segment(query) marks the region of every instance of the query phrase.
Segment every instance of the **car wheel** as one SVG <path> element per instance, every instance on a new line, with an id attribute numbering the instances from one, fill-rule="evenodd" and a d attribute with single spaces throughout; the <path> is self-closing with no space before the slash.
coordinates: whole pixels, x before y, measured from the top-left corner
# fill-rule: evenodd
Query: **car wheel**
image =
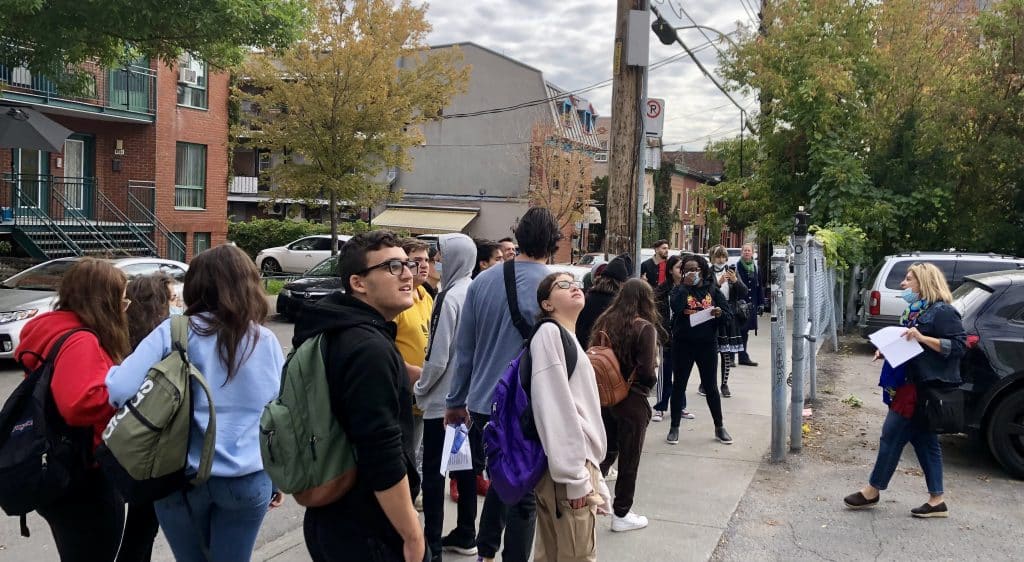
<path id="1" fill-rule="evenodd" d="M 261 266 L 261 271 L 265 274 L 270 274 L 279 273 L 282 271 L 280 265 L 276 259 L 272 258 L 267 258 L 262 261 Z"/>
<path id="2" fill-rule="evenodd" d="M 986 434 L 989 447 L 993 455 L 1008 473 L 1013 477 L 1019 479 L 1024 479 L 1024 390 L 1017 390 L 1000 401 L 989 418 Z"/>

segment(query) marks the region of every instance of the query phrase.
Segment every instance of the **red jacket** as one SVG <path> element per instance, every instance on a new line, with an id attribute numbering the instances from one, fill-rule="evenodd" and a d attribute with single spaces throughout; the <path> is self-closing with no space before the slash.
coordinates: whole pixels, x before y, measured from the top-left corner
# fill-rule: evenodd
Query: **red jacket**
<path id="1" fill-rule="evenodd" d="M 58 411 L 70 426 L 91 426 L 94 431 L 94 447 L 101 443 L 101 435 L 115 410 L 109 403 L 105 379 L 108 371 L 115 363 L 101 346 L 96 336 L 86 331 L 74 334 L 66 340 L 56 358 L 51 388 Z M 31 353 L 21 354 L 25 351 L 31 351 L 45 357 L 57 339 L 70 329 L 85 327 L 74 312 L 67 311 L 54 311 L 36 317 L 23 327 L 19 344 L 15 352 L 15 358 L 20 358 L 28 369 L 35 369 L 42 361 Z"/>

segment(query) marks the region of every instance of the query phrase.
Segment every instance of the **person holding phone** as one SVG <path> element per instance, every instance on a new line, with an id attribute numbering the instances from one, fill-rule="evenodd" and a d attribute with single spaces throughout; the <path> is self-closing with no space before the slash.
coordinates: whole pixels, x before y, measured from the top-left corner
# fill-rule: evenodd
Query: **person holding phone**
<path id="1" fill-rule="evenodd" d="M 715 438 L 725 444 L 732 444 L 733 440 L 724 427 L 720 396 L 717 385 L 718 335 L 718 323 L 731 321 L 731 310 L 725 297 L 719 289 L 706 259 L 697 255 L 685 255 L 682 259 L 682 283 L 671 290 L 669 301 L 673 316 L 672 327 L 673 389 L 670 403 L 671 425 L 666 440 L 670 444 L 679 444 L 679 429 L 686 385 L 694 365 L 697 365 L 701 383 L 706 393 L 705 397 L 715 426 Z M 694 324 L 690 317 L 709 308 L 712 319 Z"/>

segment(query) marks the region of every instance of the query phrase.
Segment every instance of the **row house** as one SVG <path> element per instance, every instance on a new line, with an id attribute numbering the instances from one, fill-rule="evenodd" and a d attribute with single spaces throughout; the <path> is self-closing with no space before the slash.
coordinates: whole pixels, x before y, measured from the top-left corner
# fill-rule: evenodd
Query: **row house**
<path id="1" fill-rule="evenodd" d="M 228 157 L 228 75 L 208 67 L 203 61 L 185 55 L 175 64 L 140 59 L 117 69 L 88 63 L 80 67 L 88 76 L 86 89 L 63 93 L 56 80 L 0 60 L 0 105 L 30 107 L 74 132 L 58 152 L 18 149 L 0 151 L 0 168 L 3 172 L 0 193 L 0 236 L 12 241 L 27 254 L 40 259 L 82 254 L 151 255 L 186 261 L 202 250 L 226 241 Z"/>

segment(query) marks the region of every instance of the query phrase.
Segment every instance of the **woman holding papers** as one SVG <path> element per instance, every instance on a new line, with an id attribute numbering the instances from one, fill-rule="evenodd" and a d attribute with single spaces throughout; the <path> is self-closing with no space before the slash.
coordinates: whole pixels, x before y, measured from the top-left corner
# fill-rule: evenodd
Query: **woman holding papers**
<path id="1" fill-rule="evenodd" d="M 706 393 L 706 399 L 715 427 L 715 438 L 726 445 L 734 442 L 724 427 L 720 396 L 716 380 L 718 352 L 718 322 L 731 322 L 731 312 L 726 299 L 720 290 L 705 258 L 695 255 L 685 255 L 682 259 L 683 282 L 672 289 L 669 300 L 673 316 L 672 325 L 673 387 L 670 406 L 671 414 L 671 425 L 666 441 L 670 444 L 679 444 L 679 426 L 682 414 L 685 389 L 693 367 L 696 362 L 702 386 Z"/>
<path id="2" fill-rule="evenodd" d="M 877 459 L 867 485 L 843 500 L 850 509 L 872 508 L 879 502 L 880 490 L 885 490 L 896 468 L 905 445 L 912 443 L 926 479 L 929 497 L 925 504 L 911 510 L 913 517 L 948 517 L 948 509 L 943 499 L 942 458 L 938 436 L 915 421 L 914 416 L 918 388 L 923 385 L 956 385 L 960 383 L 959 362 L 966 349 L 966 337 L 959 313 L 950 305 L 952 298 L 943 274 L 936 266 L 926 263 L 915 263 L 909 267 L 901 286 L 904 290 L 903 297 L 908 306 L 901 316 L 901 325 L 906 328 L 903 337 L 909 341 L 916 341 L 924 351 L 895 367 L 886 364 L 882 369 L 883 400 L 890 406 L 883 425 Z M 876 360 L 883 357 L 882 352 L 876 352 Z"/>

